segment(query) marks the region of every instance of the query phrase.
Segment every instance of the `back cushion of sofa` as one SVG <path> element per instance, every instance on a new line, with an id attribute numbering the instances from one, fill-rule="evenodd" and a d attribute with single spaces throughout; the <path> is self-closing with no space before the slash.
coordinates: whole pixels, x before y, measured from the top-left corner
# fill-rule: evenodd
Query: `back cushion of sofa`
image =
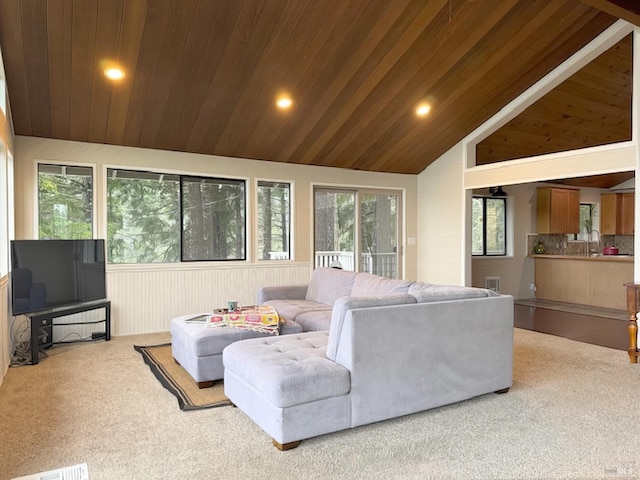
<path id="1" fill-rule="evenodd" d="M 338 298 L 351 295 L 351 291 L 356 273 L 333 268 L 318 268 L 313 271 L 310 282 L 307 289 L 306 300 L 314 301 L 328 305 L 333 305 Z"/>
<path id="2" fill-rule="evenodd" d="M 487 297 L 494 296 L 498 296 L 499 294 L 491 290 L 473 287 L 446 285 L 425 285 L 420 289 L 410 289 L 409 294 L 416 298 L 418 303 L 423 303 L 441 301 Z"/>
<path id="3" fill-rule="evenodd" d="M 327 348 L 327 357 L 335 361 L 345 316 L 349 310 L 358 308 L 381 307 L 416 303 L 415 297 L 407 294 L 390 294 L 386 295 L 353 297 L 343 297 L 337 300 L 332 311 L 329 338 L 329 342 Z"/>
<path id="4" fill-rule="evenodd" d="M 381 295 L 399 293 L 407 293 L 410 285 L 415 282 L 409 280 L 393 279 L 367 273 L 358 273 L 355 278 L 351 294 L 353 296 L 358 296 Z"/>

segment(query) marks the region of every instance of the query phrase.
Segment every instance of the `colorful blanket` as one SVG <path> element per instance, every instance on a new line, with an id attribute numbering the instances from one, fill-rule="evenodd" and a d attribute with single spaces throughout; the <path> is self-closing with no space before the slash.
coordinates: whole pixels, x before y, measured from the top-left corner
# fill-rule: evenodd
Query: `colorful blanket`
<path id="1" fill-rule="evenodd" d="M 280 319 L 277 312 L 273 307 L 267 306 L 253 306 L 251 307 L 242 307 L 237 311 L 223 311 L 217 312 L 207 318 L 207 326 L 212 327 L 226 327 L 246 329 L 278 336 L 279 332 Z"/>

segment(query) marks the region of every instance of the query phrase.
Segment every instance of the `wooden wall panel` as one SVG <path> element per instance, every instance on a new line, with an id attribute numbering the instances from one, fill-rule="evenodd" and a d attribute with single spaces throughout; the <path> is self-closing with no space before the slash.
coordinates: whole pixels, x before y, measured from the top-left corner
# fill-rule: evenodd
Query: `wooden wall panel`
<path id="1" fill-rule="evenodd" d="M 17 134 L 301 164 L 386 172 L 417 174 L 492 115 L 617 20 L 616 18 L 576 0 L 506 0 L 499 2 L 428 0 L 423 2 L 374 0 L 294 2 L 286 0 L 219 2 L 196 0 L 51 0 L 47 2 L 6 0 L 0 1 L 0 46 L 3 50 Z M 605 86 L 602 97 L 593 94 L 605 71 L 612 71 L 615 82 L 627 82 L 625 46 L 603 63 L 595 63 L 589 79 L 567 86 L 559 114 L 590 110 L 612 117 L 628 98 Z M 124 80 L 110 85 L 102 74 L 107 60 L 119 61 L 127 74 Z M 502 160 L 485 152 L 508 156 L 501 135 L 479 155 L 486 162 Z M 282 89 L 292 94 L 294 105 L 287 113 L 275 110 L 274 99 Z M 433 104 L 430 114 L 422 120 L 414 115 L 416 104 L 425 100 Z M 547 129 L 541 127 L 538 142 L 548 142 Z M 588 135 L 583 131 L 578 143 L 583 144 Z M 607 121 L 604 126 L 612 130 L 617 126 Z M 526 139 L 527 150 L 535 141 Z M 606 140 L 618 137 L 608 132 Z"/>
<path id="2" fill-rule="evenodd" d="M 255 304 L 257 288 L 267 285 L 308 284 L 312 268 L 309 264 L 299 263 L 288 266 L 273 266 L 255 265 L 251 268 L 241 267 L 190 268 L 186 267 L 179 267 L 173 270 L 148 268 L 119 268 L 107 269 L 107 294 L 112 303 L 112 335 L 125 335 L 164 331 L 168 331 L 171 318 L 190 313 L 208 312 L 227 304 L 227 300 L 238 300 L 242 305 Z"/>

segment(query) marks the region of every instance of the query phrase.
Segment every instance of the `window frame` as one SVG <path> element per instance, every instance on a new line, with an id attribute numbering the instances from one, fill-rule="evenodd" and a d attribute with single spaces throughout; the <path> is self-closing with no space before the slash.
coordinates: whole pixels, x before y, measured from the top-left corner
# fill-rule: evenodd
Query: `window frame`
<path id="1" fill-rule="evenodd" d="M 249 257 L 248 250 L 248 222 L 247 220 L 249 213 L 247 200 L 248 196 L 248 182 L 244 179 L 237 179 L 228 177 L 193 175 L 184 174 L 179 176 L 180 204 L 180 230 L 179 234 L 180 242 L 180 263 L 207 262 L 224 262 L 247 261 Z M 241 258 L 236 258 L 196 259 L 185 259 L 184 243 L 185 239 L 184 216 L 184 186 L 187 179 L 190 181 L 195 180 L 199 180 L 204 183 L 208 183 L 215 184 L 217 180 L 220 183 L 233 183 L 242 184 L 243 192 L 242 206 L 243 208 L 242 228 L 243 236 L 243 254 Z"/>
<path id="2" fill-rule="evenodd" d="M 390 188 L 370 186 L 351 185 L 347 186 L 322 183 L 310 183 L 311 203 L 311 261 L 313 268 L 316 268 L 316 192 L 321 191 L 354 195 L 354 213 L 355 229 L 353 234 L 354 252 L 354 271 L 360 271 L 362 248 L 362 218 L 361 213 L 362 197 L 369 194 L 378 195 L 397 196 L 395 233 L 396 237 L 396 252 L 395 279 L 404 278 L 405 264 L 404 248 L 406 241 L 405 209 L 406 193 L 405 189 L 399 188 Z"/>
<path id="3" fill-rule="evenodd" d="M 482 253 L 473 253 L 473 246 L 472 244 L 471 252 L 472 258 L 500 258 L 509 256 L 509 249 L 510 245 L 509 240 L 509 204 L 508 197 L 495 197 L 491 196 L 474 194 L 472 197 L 472 204 L 475 199 L 482 199 Z M 503 202 L 504 206 L 504 223 L 503 227 L 504 235 L 504 246 L 503 253 L 487 253 L 487 200 L 499 200 Z M 473 239 L 473 225 L 471 225 L 471 235 Z M 471 215 L 471 220 L 473 220 L 473 212 Z M 472 207 L 471 212 L 474 211 Z"/>
<path id="4" fill-rule="evenodd" d="M 253 204 L 255 214 L 253 221 L 255 236 L 254 242 L 252 242 L 255 253 L 255 258 L 256 262 L 289 262 L 295 260 L 295 227 L 294 223 L 295 215 L 295 182 L 291 180 L 280 180 L 264 178 L 256 178 L 254 182 L 255 200 Z M 287 259 L 263 259 L 259 258 L 260 254 L 260 248 L 259 241 L 260 235 L 258 199 L 259 195 L 260 183 L 283 184 L 287 184 L 289 188 L 289 207 L 288 211 L 289 229 L 289 255 Z"/>
<path id="5" fill-rule="evenodd" d="M 9 236 L 9 198 L 8 193 L 9 189 L 8 168 L 8 148 L 0 138 L 0 217 L 7 220 L 0 222 L 0 278 L 6 275 L 9 271 L 10 266 L 9 257 L 10 257 L 9 248 L 10 243 Z"/>
<path id="6" fill-rule="evenodd" d="M 107 258 L 107 268 L 139 268 L 143 266 L 147 268 L 154 268 L 160 266 L 170 266 L 204 265 L 212 263 L 247 262 L 251 256 L 251 242 L 249 242 L 249 217 L 250 213 L 249 202 L 251 190 L 249 177 L 193 174 L 189 172 L 158 168 L 151 169 L 110 164 L 103 164 L 104 180 L 102 186 L 105 198 L 104 205 L 104 236 L 108 253 L 109 249 L 108 226 L 108 216 L 109 206 L 107 194 L 108 190 L 109 172 L 114 170 L 118 171 L 161 176 L 170 176 L 178 178 L 178 195 L 180 204 L 179 219 L 179 231 L 176 232 L 180 250 L 178 260 L 174 262 L 139 262 L 115 263 Z M 183 239 L 182 196 L 182 178 L 201 178 L 207 180 L 218 180 L 244 183 L 244 259 L 223 259 L 217 260 L 183 259 L 182 245 Z"/>
<path id="7" fill-rule="evenodd" d="M 99 238 L 99 227 L 97 194 L 98 192 L 97 166 L 95 163 L 66 161 L 55 161 L 43 159 L 35 159 L 33 164 L 34 178 L 34 201 L 35 209 L 33 221 L 34 229 L 34 238 L 39 238 L 40 226 L 39 172 L 39 165 L 47 165 L 57 167 L 82 168 L 90 168 L 92 173 L 91 175 L 92 185 L 92 226 L 91 230 L 92 234 L 91 238 L 95 239 Z M 11 168 L 12 167 L 11 160 L 8 159 Z"/>

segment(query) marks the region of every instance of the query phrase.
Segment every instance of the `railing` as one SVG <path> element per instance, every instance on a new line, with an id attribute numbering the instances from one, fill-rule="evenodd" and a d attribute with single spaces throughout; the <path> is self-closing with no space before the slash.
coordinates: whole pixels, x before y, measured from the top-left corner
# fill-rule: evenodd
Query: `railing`
<path id="1" fill-rule="evenodd" d="M 354 262 L 354 256 L 353 252 L 335 251 L 319 251 L 315 253 L 315 267 L 330 267 L 338 265 L 345 270 L 354 271 L 355 267 Z"/>
<path id="2" fill-rule="evenodd" d="M 289 252 L 269 252 L 269 259 L 272 260 L 288 260 L 289 258 Z"/>
<path id="3" fill-rule="evenodd" d="M 374 274 L 391 278 L 396 278 L 397 274 L 397 257 L 395 252 L 389 253 L 365 253 L 361 254 L 360 259 L 359 271 Z M 355 269 L 353 252 L 335 251 L 319 251 L 315 253 L 315 267 L 330 267 L 339 264 L 345 270 L 354 271 Z"/>

